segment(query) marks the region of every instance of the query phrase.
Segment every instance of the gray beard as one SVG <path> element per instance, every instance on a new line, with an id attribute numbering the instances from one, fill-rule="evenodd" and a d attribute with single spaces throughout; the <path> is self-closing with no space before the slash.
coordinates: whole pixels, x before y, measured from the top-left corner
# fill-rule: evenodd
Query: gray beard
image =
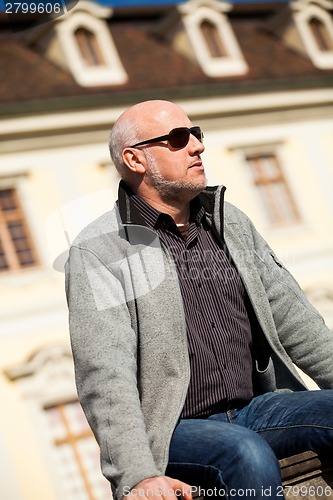
<path id="1" fill-rule="evenodd" d="M 184 180 L 177 180 L 171 181 L 164 178 L 157 169 L 154 160 L 148 152 L 146 152 L 146 156 L 148 163 L 149 172 L 151 175 L 149 179 L 150 185 L 157 190 L 165 201 L 185 201 L 193 199 L 196 196 L 205 188 L 207 184 L 206 175 L 200 184 L 200 182 L 195 183 Z"/>

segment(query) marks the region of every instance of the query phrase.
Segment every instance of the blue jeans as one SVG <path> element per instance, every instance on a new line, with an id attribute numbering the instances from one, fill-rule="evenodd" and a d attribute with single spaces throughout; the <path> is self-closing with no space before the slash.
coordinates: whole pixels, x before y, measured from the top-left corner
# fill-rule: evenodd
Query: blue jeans
<path id="1" fill-rule="evenodd" d="M 208 498 L 228 498 L 237 500 L 249 497 L 257 499 L 284 498 L 278 459 L 309 450 L 321 453 L 333 453 L 333 390 L 320 390 L 280 393 L 267 393 L 254 398 L 248 405 L 241 409 L 212 415 L 203 419 L 182 419 L 175 429 L 171 442 L 169 460 L 166 475 L 180 479 L 194 486 L 200 486 Z"/>

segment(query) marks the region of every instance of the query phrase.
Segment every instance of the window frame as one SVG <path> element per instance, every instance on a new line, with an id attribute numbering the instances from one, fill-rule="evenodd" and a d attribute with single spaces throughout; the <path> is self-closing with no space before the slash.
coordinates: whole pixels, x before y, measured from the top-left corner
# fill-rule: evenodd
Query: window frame
<path id="1" fill-rule="evenodd" d="M 242 178 L 246 184 L 246 188 L 249 194 L 251 201 L 251 207 L 252 215 L 266 230 L 276 232 L 294 231 L 302 228 L 306 222 L 302 208 L 302 204 L 297 192 L 288 173 L 287 164 L 287 160 L 284 155 L 284 151 L 282 147 L 283 143 L 283 139 L 279 139 L 263 143 L 236 145 L 231 148 L 233 151 L 240 165 Z M 295 208 L 298 215 L 298 219 L 292 222 L 287 222 L 280 224 L 275 223 L 269 216 L 269 212 L 266 208 L 264 199 L 257 190 L 254 180 L 254 174 L 250 164 L 247 158 L 257 156 L 273 156 L 276 158 L 284 179 L 292 203 Z"/>
<path id="2" fill-rule="evenodd" d="M 243 156 L 248 168 L 250 168 L 250 173 L 253 185 L 260 197 L 262 205 L 265 207 L 265 213 L 271 226 L 282 228 L 300 224 L 301 222 L 301 216 L 282 165 L 279 157 L 276 151 L 272 150 L 248 153 Z M 287 218 L 279 208 L 280 204 L 277 195 L 274 195 L 274 186 L 282 186 L 284 196 L 288 201 L 288 211 L 289 215 Z M 265 173 L 264 161 L 268 158 L 273 158 L 274 166 L 276 173 L 270 176 Z M 260 194 L 263 189 L 264 194 Z"/>
<path id="3" fill-rule="evenodd" d="M 0 179 L 0 191 L 10 190 L 13 191 L 13 196 L 16 207 L 11 213 L 6 213 L 0 208 L 0 244 L 3 250 L 4 258 L 8 265 L 7 268 L 0 269 L 0 277 L 6 273 L 21 272 L 34 269 L 40 266 L 40 260 L 32 233 L 25 208 L 22 201 L 19 187 L 15 181 L 11 179 Z M 33 261 L 31 264 L 25 265 L 20 262 L 17 249 L 9 230 L 6 224 L 13 218 L 18 219 L 21 224 L 23 229 L 22 233 L 27 243 L 28 247 L 27 249 L 31 254 Z"/>

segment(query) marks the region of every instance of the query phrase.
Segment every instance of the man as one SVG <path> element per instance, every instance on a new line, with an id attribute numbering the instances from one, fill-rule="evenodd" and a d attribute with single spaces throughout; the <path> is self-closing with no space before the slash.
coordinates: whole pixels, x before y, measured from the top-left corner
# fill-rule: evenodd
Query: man
<path id="1" fill-rule="evenodd" d="M 177 492 L 186 500 L 191 498 L 190 485 L 199 485 L 216 498 L 274 498 L 283 497 L 278 458 L 310 449 L 328 453 L 333 447 L 333 336 L 316 310 L 310 305 L 299 287 L 243 213 L 223 200 L 224 187 L 207 188 L 201 155 L 204 150 L 201 128 L 194 126 L 181 107 L 167 101 L 147 101 L 136 105 L 124 112 L 113 127 L 110 140 L 111 157 L 122 178 L 116 207 L 89 225 L 73 243 L 66 268 L 71 337 L 79 398 L 100 446 L 103 473 L 111 481 L 115 498 L 175 500 Z M 323 390 L 308 392 L 293 363 L 313 378 Z"/>

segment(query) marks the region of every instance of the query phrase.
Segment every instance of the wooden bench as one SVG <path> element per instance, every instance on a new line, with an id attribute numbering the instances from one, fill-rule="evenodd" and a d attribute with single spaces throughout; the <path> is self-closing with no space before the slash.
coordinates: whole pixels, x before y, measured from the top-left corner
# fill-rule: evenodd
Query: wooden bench
<path id="1" fill-rule="evenodd" d="M 303 499 L 323 500 L 328 499 L 333 500 L 333 454 L 329 457 L 319 456 L 313 452 L 309 451 L 304 453 L 280 460 L 280 464 L 285 494 L 286 498 L 293 498 L 294 500 Z"/>
<path id="2" fill-rule="evenodd" d="M 315 500 L 333 500 L 333 452 L 331 457 L 321 457 L 312 451 L 308 451 L 285 459 L 280 460 L 281 473 L 284 490 L 285 499 L 300 500 L 308 499 Z M 199 500 L 210 500 L 208 495 L 206 499 L 198 494 L 194 494 L 192 499 Z"/>

